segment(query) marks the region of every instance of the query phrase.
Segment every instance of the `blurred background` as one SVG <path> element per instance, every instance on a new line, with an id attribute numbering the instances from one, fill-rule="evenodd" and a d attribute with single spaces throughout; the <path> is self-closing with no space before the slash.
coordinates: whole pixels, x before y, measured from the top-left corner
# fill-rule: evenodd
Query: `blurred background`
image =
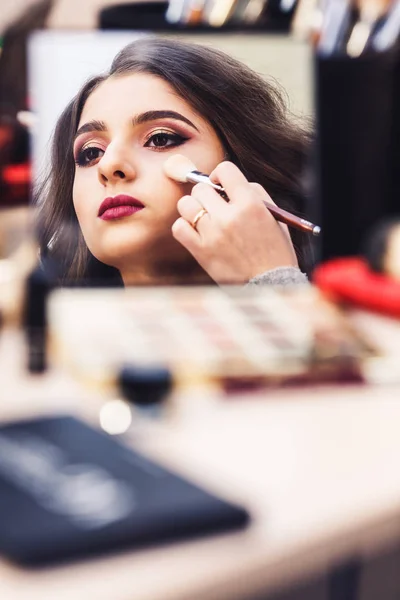
<path id="1" fill-rule="evenodd" d="M 17 440 L 0 453 L 0 554 L 0 596 L 17 600 L 89 599 L 124 600 L 139 597 L 161 600 L 184 598 L 275 600 L 399 600 L 400 481 L 398 472 L 400 413 L 400 219 L 399 215 L 400 131 L 400 2 L 333 0 L 184 0 L 132 2 L 93 0 L 1 0 L 0 29 L 0 442 Z M 285 89 L 290 111 L 314 131 L 304 180 L 309 218 L 322 227 L 310 286 L 294 290 L 266 289 L 250 292 L 201 289 L 55 289 L 55 280 L 38 267 L 38 250 L 31 212 L 32 182 L 47 166 L 49 140 L 58 115 L 86 78 L 108 67 L 117 50 L 136 37 L 155 33 L 214 46 L 238 58 Z M 162 532 L 155 530 L 151 549 L 120 553 L 124 544 L 138 544 L 137 527 L 101 537 L 90 551 L 118 550 L 115 556 L 88 560 L 85 531 L 82 548 L 65 544 L 65 531 L 48 526 L 56 498 L 79 517 L 117 504 L 113 485 L 92 472 L 73 470 L 99 442 L 94 430 L 107 440 L 107 451 L 90 454 L 100 469 L 114 469 L 114 439 L 133 451 L 129 466 L 143 466 L 160 481 L 170 473 L 156 471 L 161 466 L 226 500 L 233 522 L 248 529 L 195 542 L 160 543 Z M 193 516 L 192 523 L 182 522 L 182 535 L 193 535 L 200 520 L 215 514 L 208 503 L 206 515 L 194 501 L 181 511 L 181 494 L 167 493 L 172 516 Z M 44 526 L 13 499 L 10 489 L 26 492 L 30 487 L 45 507 Z M 73 564 L 35 571 L 21 567 L 16 559 L 51 557 L 53 547 L 61 560 L 65 551 Z M 51 446 L 34 445 L 18 455 L 18 442 L 33 431 Z M 91 426 L 78 431 L 58 416 L 68 412 Z M 139 469 L 126 477 L 140 493 L 144 475 Z M 54 497 L 43 492 L 43 473 L 53 477 Z M 160 501 L 163 525 L 164 487 L 152 495 Z M 154 519 L 147 514 L 142 522 L 151 528 Z M 155 465 L 142 462 L 141 454 L 154 460 Z M 49 532 L 48 545 L 43 544 L 43 531 Z M 61 447 L 66 462 L 58 464 Z M 72 478 L 57 479 L 59 471 Z"/>
<path id="2" fill-rule="evenodd" d="M 47 166 L 46 149 L 57 120 L 62 111 L 84 82 L 91 76 L 107 70 L 117 52 L 128 43 L 143 33 L 105 31 L 82 32 L 46 31 L 37 33 L 29 40 L 28 51 L 28 94 L 33 112 L 36 116 L 38 124 L 35 129 L 32 142 L 34 170 L 37 175 Z M 186 40 L 218 48 L 240 60 L 267 79 L 272 79 L 278 82 L 287 100 L 288 107 L 295 117 L 311 123 L 313 108 L 312 75 L 312 59 L 309 45 L 283 34 L 265 35 L 259 33 L 249 34 L 227 32 L 221 35 L 217 31 L 213 33 L 191 34 L 185 33 L 173 34 L 163 33 L 164 37 L 170 35 L 178 39 Z"/>

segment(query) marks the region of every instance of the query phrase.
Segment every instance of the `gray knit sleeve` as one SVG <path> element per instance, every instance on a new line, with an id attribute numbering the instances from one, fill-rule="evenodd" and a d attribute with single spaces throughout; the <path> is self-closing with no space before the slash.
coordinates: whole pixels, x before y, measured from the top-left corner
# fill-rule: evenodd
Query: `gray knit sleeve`
<path id="1" fill-rule="evenodd" d="M 308 277 L 297 267 L 288 266 L 286 267 L 279 267 L 265 272 L 258 275 L 253 278 L 246 284 L 246 288 L 250 287 L 267 285 L 280 286 L 304 284 L 308 284 Z"/>

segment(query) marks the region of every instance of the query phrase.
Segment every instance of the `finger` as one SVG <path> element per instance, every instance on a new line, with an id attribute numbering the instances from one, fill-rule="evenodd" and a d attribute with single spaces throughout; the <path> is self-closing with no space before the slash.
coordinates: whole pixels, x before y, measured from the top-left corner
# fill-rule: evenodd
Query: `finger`
<path id="1" fill-rule="evenodd" d="M 219 193 L 210 186 L 205 183 L 199 183 L 193 187 L 191 195 L 208 211 L 212 218 L 223 218 L 229 209 L 228 203 L 226 201 Z"/>
<path id="2" fill-rule="evenodd" d="M 254 182 L 249 182 L 249 185 L 252 189 L 263 202 L 266 203 L 271 204 L 278 207 L 278 206 L 263 186 L 258 183 Z"/>
<path id="3" fill-rule="evenodd" d="M 272 204 L 276 205 L 276 204 L 268 193 L 262 185 L 258 183 L 254 182 L 249 182 L 249 186 L 253 189 L 255 193 L 257 193 L 259 197 L 266 201 L 270 202 Z"/>
<path id="4" fill-rule="evenodd" d="M 173 223 L 172 228 L 172 234 L 175 239 L 180 243 L 190 252 L 194 255 L 198 251 L 200 242 L 200 238 L 198 234 L 194 228 L 190 225 L 186 219 L 180 217 Z"/>
<path id="5" fill-rule="evenodd" d="M 182 218 L 186 220 L 195 231 L 199 233 L 204 232 L 204 228 L 209 224 L 210 218 L 207 210 L 197 199 L 192 196 L 184 196 L 178 201 L 177 208 Z M 206 211 L 203 215 L 202 213 L 205 209 Z"/>
<path id="6" fill-rule="evenodd" d="M 262 201 L 277 206 L 271 197 L 263 187 L 259 184 L 255 182 L 250 182 L 249 184 Z M 271 217 L 275 219 L 289 240 L 291 240 L 290 232 L 287 226 L 275 218 L 270 211 L 268 211 Z"/>
<path id="7" fill-rule="evenodd" d="M 237 166 L 230 162 L 226 161 L 221 163 L 211 172 L 210 177 L 213 182 L 221 184 L 232 203 L 247 201 L 252 194 L 250 193 L 249 182 Z"/>

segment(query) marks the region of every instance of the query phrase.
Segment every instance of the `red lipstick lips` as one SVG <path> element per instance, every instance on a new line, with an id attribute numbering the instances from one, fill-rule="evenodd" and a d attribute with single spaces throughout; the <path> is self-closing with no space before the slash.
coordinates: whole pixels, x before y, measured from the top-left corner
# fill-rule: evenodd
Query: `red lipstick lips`
<path id="1" fill-rule="evenodd" d="M 138 200 L 128 195 L 118 195 L 114 197 L 109 197 L 104 200 L 100 206 L 98 213 L 98 217 L 104 220 L 118 219 L 129 216 L 143 209 L 144 205 Z"/>

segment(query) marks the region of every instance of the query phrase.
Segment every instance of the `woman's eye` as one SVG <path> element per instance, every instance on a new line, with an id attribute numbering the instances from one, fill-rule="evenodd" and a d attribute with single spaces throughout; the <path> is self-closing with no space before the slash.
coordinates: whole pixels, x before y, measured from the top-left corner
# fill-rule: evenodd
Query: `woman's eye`
<path id="1" fill-rule="evenodd" d="M 76 164 L 83 167 L 92 165 L 95 162 L 104 154 L 104 150 L 93 146 L 80 150 L 77 156 Z"/>
<path id="2" fill-rule="evenodd" d="M 180 135 L 175 133 L 167 132 L 159 132 L 152 135 L 146 142 L 145 147 L 149 147 L 159 149 L 178 146 L 184 143 L 187 139 Z"/>

